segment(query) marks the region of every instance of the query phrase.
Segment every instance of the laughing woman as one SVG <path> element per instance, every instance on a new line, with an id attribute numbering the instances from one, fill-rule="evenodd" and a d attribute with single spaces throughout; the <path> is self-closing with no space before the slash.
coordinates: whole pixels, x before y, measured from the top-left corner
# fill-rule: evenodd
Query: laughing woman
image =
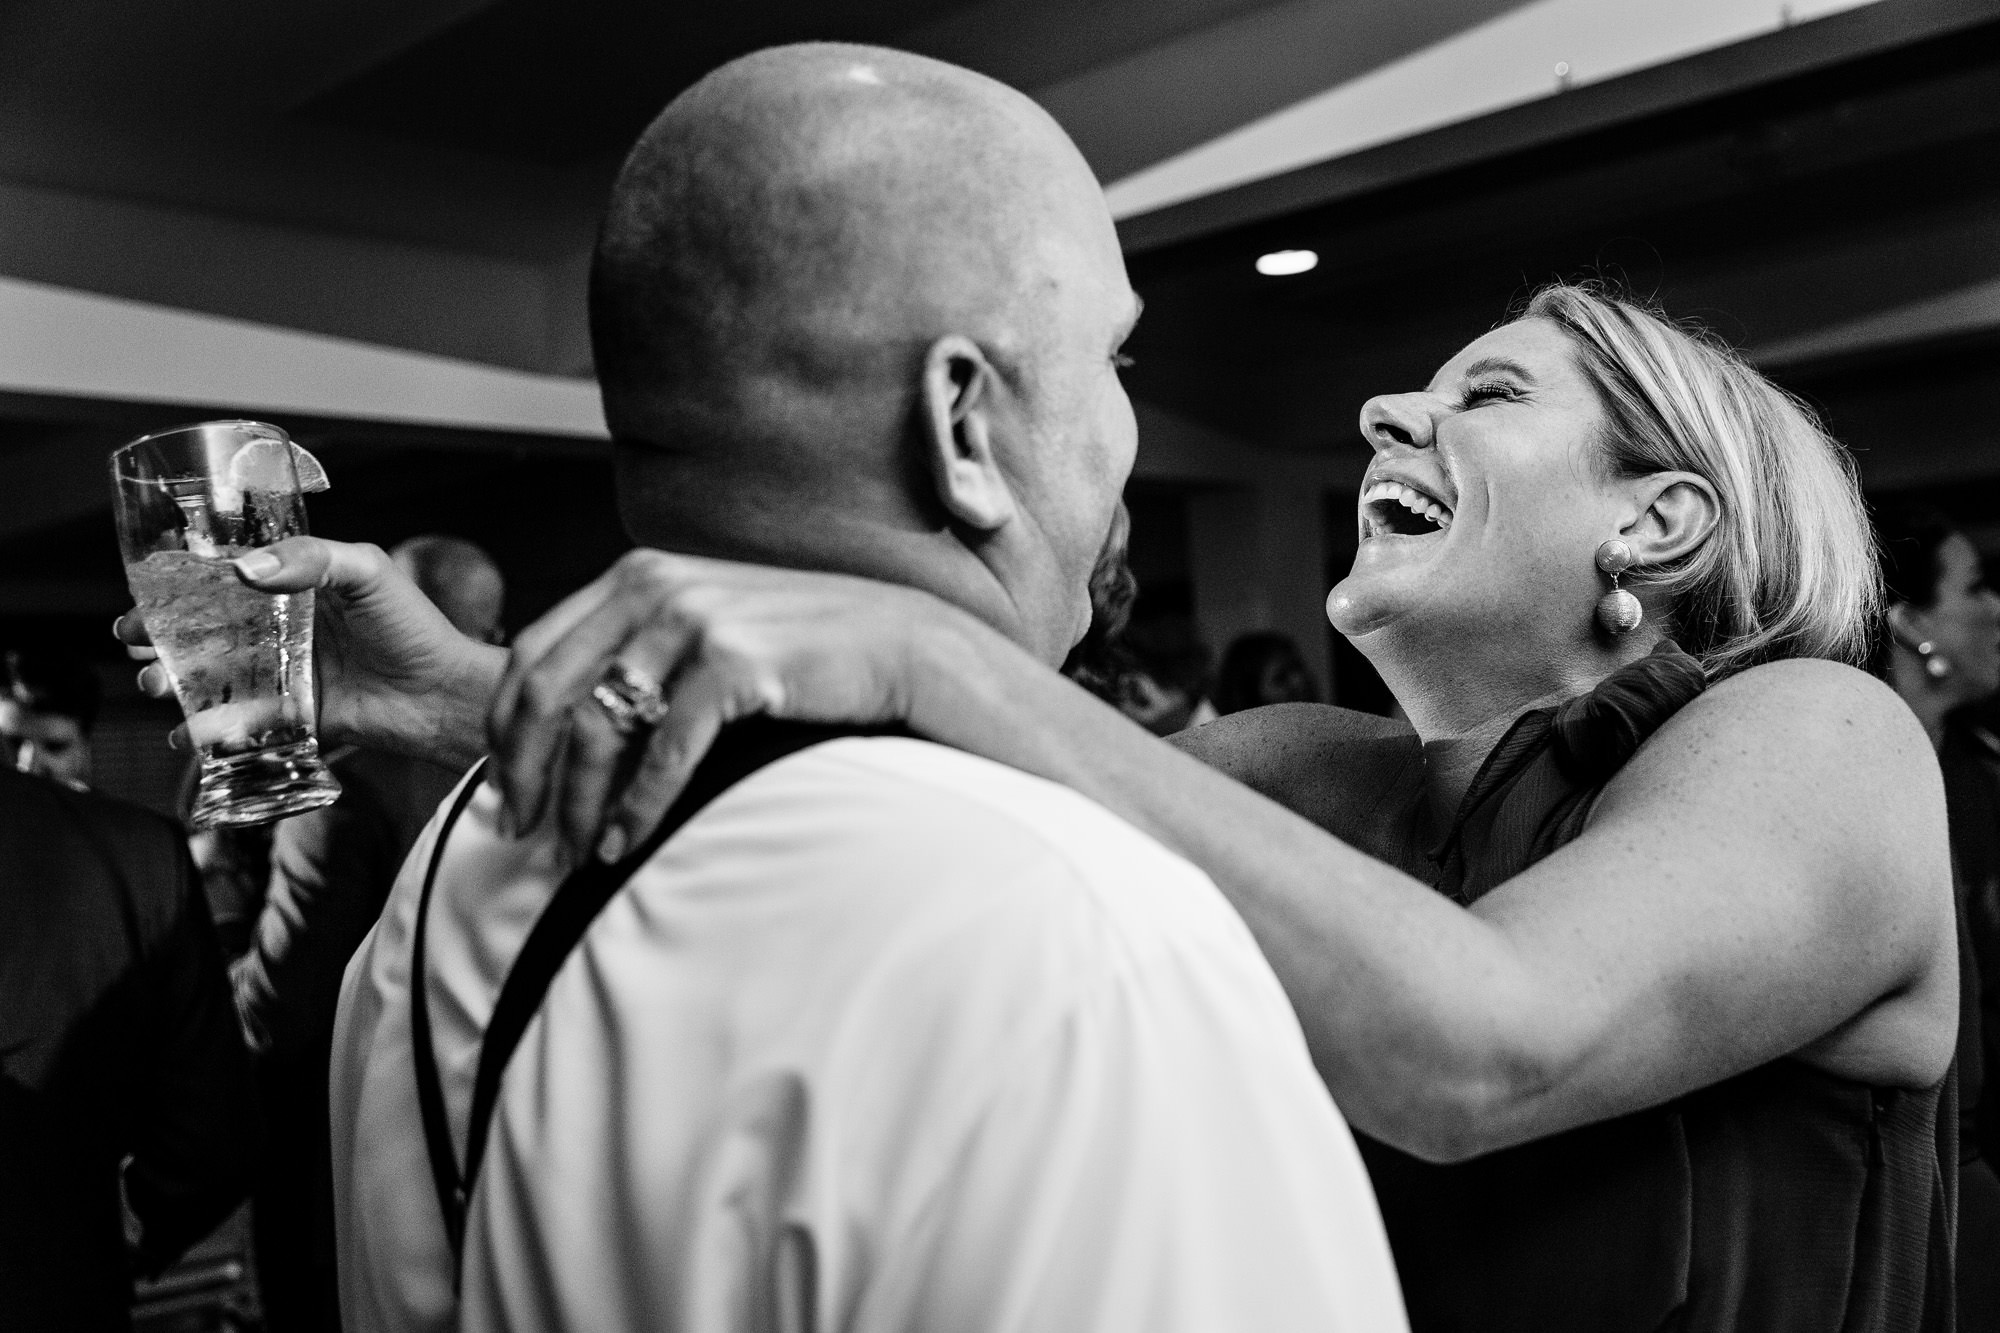
<path id="1" fill-rule="evenodd" d="M 1740 360 L 1624 301 L 1559 286 L 1442 366 L 1426 389 L 1368 402 L 1360 549 L 1328 613 L 1387 680 L 1415 729 L 1308 703 L 1242 712 L 1163 744 L 967 616 L 911 590 L 643 552 L 523 641 L 497 707 L 513 808 L 536 809 L 547 787 L 546 742 L 612 659 L 674 676 L 673 705 L 621 819 L 641 823 L 719 722 L 759 708 L 817 721 L 889 721 L 1079 789 L 1202 865 L 1247 920 L 1294 1005 L 1325 1081 L 1367 1148 L 1416 1330 L 1948 1330 L 1954 1161 L 1937 1144 L 1958 1007 L 1953 899 L 1941 781 L 1925 733 L 1893 693 L 1860 670 L 1878 605 L 1871 540 L 1847 460 L 1804 411 Z"/>

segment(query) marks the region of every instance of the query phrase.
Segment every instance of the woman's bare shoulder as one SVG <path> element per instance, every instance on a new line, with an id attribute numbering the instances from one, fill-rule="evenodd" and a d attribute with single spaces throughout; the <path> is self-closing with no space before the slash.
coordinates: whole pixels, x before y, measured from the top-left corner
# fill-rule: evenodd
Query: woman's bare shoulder
<path id="1" fill-rule="evenodd" d="M 1942 843 L 1943 805 L 1941 777 L 1927 737 L 1911 710 L 1884 683 L 1854 668 L 1826 660 L 1794 659 L 1754 667 L 1715 684 L 1669 720 L 1607 787 L 1600 813 L 1650 806 L 1692 821 L 1766 821 L 1816 845 L 1836 845 L 1863 861 L 1884 859 L 1905 866 L 1930 860 L 1931 842 Z"/>
<path id="2" fill-rule="evenodd" d="M 1801 657 L 1756 666 L 1721 681 L 1691 702 L 1675 720 L 1688 735 L 1733 736 L 1745 742 L 1781 747 L 1785 756 L 1798 763 L 1845 763 L 1865 758 L 1876 775 L 1888 778 L 1898 772 L 1935 770 L 1930 744 L 1914 714 L 1887 685 L 1867 673 L 1838 662 Z"/>
<path id="3" fill-rule="evenodd" d="M 1244 710 L 1169 737 L 1172 744 L 1218 768 L 1240 777 L 1267 767 L 1317 763 L 1353 745 L 1405 740 L 1414 745 L 1414 734 L 1406 724 L 1390 718 L 1329 705 L 1306 703 L 1289 703 Z"/>
<path id="4" fill-rule="evenodd" d="M 1369 819 L 1384 800 L 1401 801 L 1421 776 L 1421 745 L 1407 724 L 1388 718 L 1327 705 L 1295 703 L 1268 706 L 1232 714 L 1172 737 L 1170 743 L 1330 831 L 1346 836 L 1357 822 Z"/>

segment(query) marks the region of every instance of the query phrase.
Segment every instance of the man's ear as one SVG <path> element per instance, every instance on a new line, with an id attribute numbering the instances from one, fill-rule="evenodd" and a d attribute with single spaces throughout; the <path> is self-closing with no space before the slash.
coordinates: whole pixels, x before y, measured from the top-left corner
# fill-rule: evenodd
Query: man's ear
<path id="1" fill-rule="evenodd" d="M 975 342 L 961 335 L 948 335 L 933 342 L 926 352 L 922 379 L 919 438 L 939 501 L 954 521 L 980 532 L 995 532 L 1015 516 L 1015 502 L 995 454 L 994 438 L 1000 383 L 998 373 Z"/>
<path id="2" fill-rule="evenodd" d="M 1633 551 L 1635 568 L 1671 563 L 1693 552 L 1710 536 L 1720 516 L 1720 505 L 1713 486 L 1705 479 L 1688 472 L 1659 472 L 1636 479 L 1637 514 L 1620 534 Z"/>

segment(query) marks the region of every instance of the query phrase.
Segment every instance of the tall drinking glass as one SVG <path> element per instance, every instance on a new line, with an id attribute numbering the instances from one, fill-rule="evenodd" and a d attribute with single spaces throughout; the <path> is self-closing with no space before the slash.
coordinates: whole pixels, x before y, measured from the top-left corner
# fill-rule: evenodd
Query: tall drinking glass
<path id="1" fill-rule="evenodd" d="M 268 595 L 243 584 L 229 562 L 239 554 L 308 531 L 295 447 L 280 428 L 253 421 L 204 422 L 143 437 L 114 452 L 111 460 L 119 539 L 129 586 L 181 704 L 201 767 L 191 822 L 196 827 L 258 824 L 331 803 L 341 790 L 320 757 L 316 738 L 312 663 L 313 593 Z M 317 478 L 317 464 L 299 450 Z"/>

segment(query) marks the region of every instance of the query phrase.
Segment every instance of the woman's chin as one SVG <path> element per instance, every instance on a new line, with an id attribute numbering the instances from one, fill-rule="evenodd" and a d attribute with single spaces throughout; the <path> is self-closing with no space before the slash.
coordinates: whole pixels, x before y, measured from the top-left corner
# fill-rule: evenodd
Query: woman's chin
<path id="1" fill-rule="evenodd" d="M 1326 615 L 1333 628 L 1348 638 L 1353 639 L 1380 629 L 1394 619 L 1404 599 L 1394 597 L 1392 590 L 1382 587 L 1380 580 L 1350 576 L 1334 586 L 1328 594 L 1325 605 Z"/>

